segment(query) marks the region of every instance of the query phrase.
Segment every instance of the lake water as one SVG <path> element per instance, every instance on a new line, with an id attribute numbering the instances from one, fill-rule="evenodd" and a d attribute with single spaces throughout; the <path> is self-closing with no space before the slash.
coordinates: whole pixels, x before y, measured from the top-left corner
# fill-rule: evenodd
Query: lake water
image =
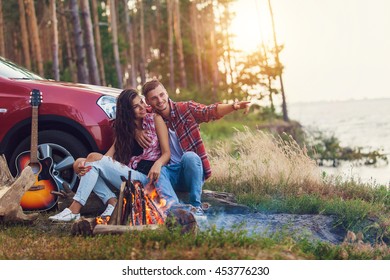
<path id="1" fill-rule="evenodd" d="M 288 111 L 290 118 L 298 121 L 306 128 L 310 130 L 319 130 L 336 137 L 340 140 L 341 146 L 356 147 L 362 147 L 368 149 L 383 149 L 383 153 L 387 154 L 388 159 L 390 160 L 390 99 L 368 99 L 366 100 L 357 100 L 326 102 L 304 103 L 289 104 Z M 378 166 L 362 166 L 355 163 L 347 162 L 342 164 L 338 168 L 330 167 L 321 167 L 327 174 L 339 175 L 346 179 L 352 178 L 371 183 L 378 183 L 390 186 L 390 165 L 382 164 Z"/>

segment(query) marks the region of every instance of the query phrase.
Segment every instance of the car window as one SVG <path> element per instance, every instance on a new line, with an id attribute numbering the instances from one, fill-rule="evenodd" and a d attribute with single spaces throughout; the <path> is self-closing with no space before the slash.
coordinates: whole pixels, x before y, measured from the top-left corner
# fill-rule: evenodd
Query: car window
<path id="1" fill-rule="evenodd" d="M 0 57 L 0 76 L 13 79 L 25 79 L 42 80 L 43 78 L 26 69 L 15 64 L 5 59 Z"/>

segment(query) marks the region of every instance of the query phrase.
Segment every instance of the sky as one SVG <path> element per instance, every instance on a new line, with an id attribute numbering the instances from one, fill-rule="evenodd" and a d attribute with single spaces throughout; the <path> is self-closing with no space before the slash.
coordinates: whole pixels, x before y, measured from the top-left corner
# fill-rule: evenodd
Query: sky
<path id="1" fill-rule="evenodd" d="M 271 0 L 274 17 L 278 43 L 283 44 L 284 48 L 280 55 L 280 59 L 285 68 L 283 80 L 287 101 L 291 103 L 302 102 L 331 101 L 358 99 L 390 98 L 390 89 L 388 85 L 390 81 L 390 0 Z M 237 14 L 232 26 L 233 31 L 236 35 L 236 46 L 248 50 L 254 50 L 262 40 L 268 43 L 272 43 L 272 33 L 271 21 L 269 17 L 268 0 L 237 0 L 232 9 Z"/>

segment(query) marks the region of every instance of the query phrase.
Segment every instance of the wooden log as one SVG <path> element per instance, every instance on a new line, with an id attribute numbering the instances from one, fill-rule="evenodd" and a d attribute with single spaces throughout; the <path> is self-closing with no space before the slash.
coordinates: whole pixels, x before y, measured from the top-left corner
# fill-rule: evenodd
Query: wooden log
<path id="1" fill-rule="evenodd" d="M 76 236 L 77 235 L 87 236 L 92 235 L 94 228 L 96 225 L 96 218 L 87 218 L 81 217 L 81 218 L 73 223 L 71 229 L 71 234 Z"/>
<path id="2" fill-rule="evenodd" d="M 164 226 L 162 225 L 138 225 L 134 226 L 124 225 L 101 225 L 99 224 L 94 227 L 93 231 L 93 235 L 104 234 L 121 234 L 135 231 L 154 230 L 160 229 Z"/>
<path id="3" fill-rule="evenodd" d="M 19 177 L 13 178 L 10 172 L 4 155 L 3 154 L 0 158 L 0 220 L 4 222 L 20 222 L 33 221 L 38 217 L 38 213 L 32 213 L 28 214 L 24 213 L 22 208 L 20 204 L 21 199 L 24 194 L 35 182 L 35 176 L 32 170 L 29 166 L 23 169 Z"/>
<path id="4" fill-rule="evenodd" d="M 115 225 L 120 225 L 121 223 L 122 214 L 123 206 L 124 191 L 126 186 L 126 182 L 124 181 L 123 181 L 120 188 L 119 198 L 118 199 L 117 204 L 114 210 L 114 215 L 113 219 L 109 220 L 112 222 L 108 224 Z"/>
<path id="5" fill-rule="evenodd" d="M 167 228 L 171 230 L 177 227 L 180 227 L 180 230 L 182 234 L 188 233 L 197 234 L 199 228 L 196 220 L 193 214 L 185 207 L 174 207 L 174 208 L 169 209 L 167 218 L 164 224 L 168 227 Z"/>
<path id="6" fill-rule="evenodd" d="M 212 213 L 221 212 L 232 214 L 240 213 L 240 214 L 252 212 L 248 206 L 237 203 L 236 197 L 231 193 L 223 192 L 219 192 L 208 190 L 202 190 L 202 201 L 210 206 L 208 210 L 207 208 L 208 213 Z"/>
<path id="7" fill-rule="evenodd" d="M 15 180 L 16 179 L 12 176 L 10 171 L 8 167 L 6 159 L 4 155 L 1 155 L 0 158 L 0 186 L 8 186 L 12 184 Z"/>

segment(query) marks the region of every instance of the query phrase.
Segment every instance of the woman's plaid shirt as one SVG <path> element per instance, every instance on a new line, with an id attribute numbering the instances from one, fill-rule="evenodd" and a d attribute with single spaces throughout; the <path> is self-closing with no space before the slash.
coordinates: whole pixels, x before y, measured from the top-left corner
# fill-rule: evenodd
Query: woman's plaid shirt
<path id="1" fill-rule="evenodd" d="M 143 149 L 143 153 L 140 155 L 131 157 L 130 162 L 128 166 L 131 168 L 136 169 L 138 165 L 138 163 L 142 160 L 147 160 L 154 161 L 158 160 L 161 156 L 161 150 L 156 130 L 154 118 L 154 113 L 147 113 L 145 117 L 143 118 L 142 127 L 144 131 L 146 131 L 147 135 L 151 140 L 152 141 L 149 147 L 145 149 Z"/>

